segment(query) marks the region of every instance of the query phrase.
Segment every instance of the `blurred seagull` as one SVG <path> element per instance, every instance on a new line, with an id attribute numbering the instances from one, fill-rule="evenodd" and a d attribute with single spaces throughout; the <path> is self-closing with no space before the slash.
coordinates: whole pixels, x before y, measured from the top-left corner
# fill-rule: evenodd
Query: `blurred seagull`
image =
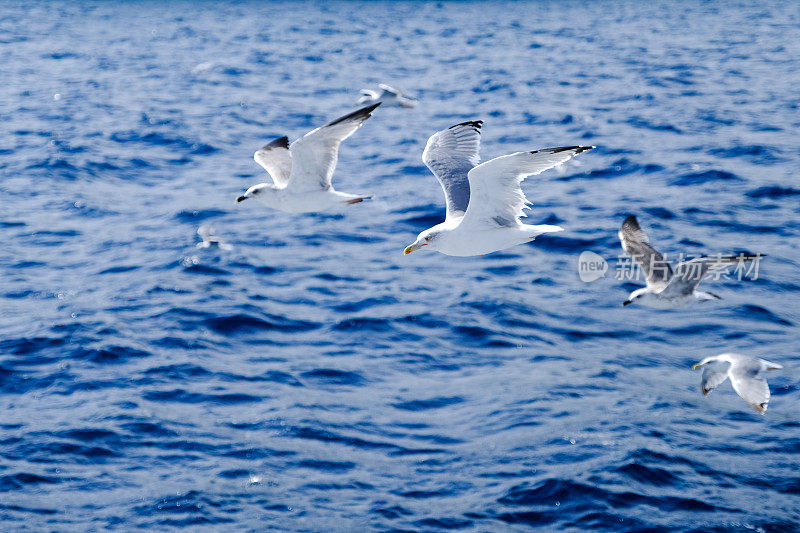
<path id="1" fill-rule="evenodd" d="M 383 84 L 378 85 L 380 90 L 364 89 L 360 91 L 361 95 L 355 105 L 361 105 L 378 102 L 385 104 L 387 106 L 397 106 L 407 108 L 412 108 L 416 106 L 417 101 L 406 94 L 400 89 Z"/>
<path id="2" fill-rule="evenodd" d="M 201 238 L 202 242 L 196 244 L 196 247 L 201 248 L 218 248 L 224 250 L 233 250 L 232 246 L 226 243 L 214 234 L 214 228 L 209 224 L 203 224 L 198 228 L 197 233 Z"/>
<path id="3" fill-rule="evenodd" d="M 286 136 L 275 140 L 255 152 L 253 159 L 270 174 L 274 183 L 261 183 L 251 187 L 235 201 L 240 202 L 253 197 L 272 208 L 291 213 L 319 212 L 343 204 L 355 204 L 372 197 L 338 192 L 332 187 L 331 180 L 338 158 L 338 151 L 340 143 L 354 133 L 381 103 L 376 103 L 339 118 L 308 133 L 290 144 Z"/>
<path id="4" fill-rule="evenodd" d="M 624 221 L 618 234 L 623 248 L 639 265 L 646 278 L 646 287 L 635 290 L 623 304 L 625 306 L 635 301 L 649 306 L 667 309 L 683 307 L 696 300 L 703 301 L 721 299 L 716 294 L 696 290 L 699 284 L 710 271 L 730 265 L 763 257 L 763 254 L 756 255 L 744 254 L 732 256 L 700 257 L 677 263 L 675 272 L 662 255 L 650 245 L 647 236 L 640 227 L 635 216 L 630 215 Z"/>
<path id="5" fill-rule="evenodd" d="M 520 222 L 529 203 L 520 187 L 521 181 L 528 176 L 537 174 L 563 163 L 581 152 L 594 148 L 593 146 L 572 146 L 521 152 L 499 157 L 478 165 L 481 121 L 472 121 L 455 125 L 430 137 L 423 153 L 423 161 L 439 181 L 444 192 L 447 208 L 445 221 L 420 233 L 416 241 L 404 249 L 405 255 L 426 246 L 447 255 L 460 256 L 482 255 L 534 240 L 539 234 L 562 231 L 562 227 L 550 225 L 527 225 Z"/>
<path id="6" fill-rule="evenodd" d="M 728 378 L 737 394 L 761 414 L 765 414 L 770 396 L 770 392 L 766 378 L 764 374 L 768 370 L 783 369 L 782 365 L 762 359 L 734 353 L 725 353 L 708 357 L 693 366 L 693 369 L 703 368 L 701 389 L 704 396 L 714 389 Z"/>

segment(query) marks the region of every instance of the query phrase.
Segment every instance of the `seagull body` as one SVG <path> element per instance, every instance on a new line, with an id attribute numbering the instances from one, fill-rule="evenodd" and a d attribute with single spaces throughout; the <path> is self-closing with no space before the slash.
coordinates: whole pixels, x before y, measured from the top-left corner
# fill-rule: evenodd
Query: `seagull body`
<path id="1" fill-rule="evenodd" d="M 196 244 L 196 248 L 218 248 L 224 250 L 233 250 L 232 246 L 226 243 L 214 233 L 214 228 L 208 224 L 203 224 L 198 228 L 197 233 L 201 238 L 202 242 Z"/>
<path id="2" fill-rule="evenodd" d="M 253 197 L 272 208 L 291 213 L 320 212 L 340 205 L 358 203 L 371 197 L 336 191 L 330 182 L 337 163 L 339 144 L 358 129 L 380 103 L 376 103 L 351 113 L 310 132 L 289 144 L 287 136 L 276 139 L 255 152 L 253 159 L 270 174 L 274 183 L 260 183 L 249 188 L 236 202 L 240 202 Z"/>
<path id="3" fill-rule="evenodd" d="M 701 389 L 704 396 L 714 389 L 728 378 L 737 394 L 761 414 L 765 414 L 770 396 L 770 392 L 765 375 L 767 370 L 782 369 L 782 365 L 762 359 L 734 353 L 725 353 L 714 356 L 708 357 L 693 366 L 693 369 L 703 368 Z"/>
<path id="4" fill-rule="evenodd" d="M 712 293 L 697 290 L 697 287 L 707 274 L 714 269 L 752 260 L 764 255 L 749 255 L 706 257 L 699 257 L 678 263 L 674 270 L 661 254 L 650 245 L 647 236 L 640 227 L 635 216 L 631 215 L 626 218 L 619 231 L 619 237 L 623 248 L 639 265 L 646 278 L 646 286 L 632 292 L 623 305 L 636 302 L 653 307 L 665 309 L 674 309 L 684 307 L 695 301 L 719 300 L 720 297 Z"/>
<path id="5" fill-rule="evenodd" d="M 400 89 L 383 84 L 379 84 L 379 90 L 367 89 L 360 90 L 361 95 L 355 105 L 361 105 L 373 103 L 381 103 L 387 106 L 397 106 L 407 108 L 412 108 L 416 106 L 417 101 L 407 95 Z"/>
<path id="6" fill-rule="evenodd" d="M 595 147 L 570 146 L 514 153 L 479 164 L 480 132 L 482 121 L 473 121 L 455 125 L 430 137 L 423 153 L 423 161 L 437 178 L 444 192 L 447 208 L 445 221 L 420 233 L 416 241 L 405 249 L 405 255 L 426 246 L 447 255 L 458 256 L 483 255 L 534 240 L 538 235 L 564 230 L 559 226 L 522 224 L 519 218 L 525 216 L 524 210 L 529 204 L 519 185 L 527 176 L 537 174 L 565 162 L 580 153 Z"/>

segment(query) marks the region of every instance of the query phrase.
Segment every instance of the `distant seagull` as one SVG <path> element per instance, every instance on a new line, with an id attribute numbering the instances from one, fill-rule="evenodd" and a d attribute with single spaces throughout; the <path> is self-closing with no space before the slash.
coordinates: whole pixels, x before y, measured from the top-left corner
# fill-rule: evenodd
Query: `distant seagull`
<path id="1" fill-rule="evenodd" d="M 697 286 L 711 270 L 765 256 L 744 254 L 737 256 L 700 257 L 678 263 L 674 272 L 668 261 L 650 245 L 647 236 L 640 227 L 635 216 L 631 215 L 625 219 L 619 231 L 619 236 L 623 249 L 633 257 L 639 265 L 646 278 L 646 287 L 635 290 L 623 304 L 625 306 L 635 301 L 647 305 L 666 309 L 683 307 L 696 300 L 703 301 L 721 299 L 717 295 L 707 292 L 697 291 Z"/>
<path id="2" fill-rule="evenodd" d="M 270 174 L 274 183 L 261 183 L 248 188 L 244 195 L 237 197 L 237 203 L 250 198 L 255 198 L 272 208 L 291 213 L 302 213 L 323 211 L 338 205 L 359 203 L 371 197 L 334 191 L 331 181 L 338 158 L 338 151 L 340 143 L 354 133 L 381 103 L 377 103 L 346 115 L 308 133 L 290 144 L 285 136 L 275 140 L 255 152 L 253 159 Z"/>
<path id="3" fill-rule="evenodd" d="M 208 224 L 203 224 L 198 228 L 197 233 L 201 238 L 202 242 L 196 244 L 196 247 L 201 248 L 218 248 L 224 250 L 233 250 L 232 246 L 226 243 L 214 234 L 214 228 Z"/>
<path id="4" fill-rule="evenodd" d="M 378 84 L 380 90 L 364 89 L 360 91 L 361 95 L 355 105 L 363 105 L 369 103 L 380 102 L 387 106 L 398 106 L 406 108 L 412 108 L 416 106 L 417 100 L 412 98 L 406 94 L 400 89 L 383 84 Z"/>
<path id="5" fill-rule="evenodd" d="M 405 255 L 426 246 L 447 255 L 460 256 L 482 255 L 534 240 L 539 234 L 562 231 L 562 227 L 550 225 L 524 225 L 519 220 L 525 215 L 523 211 L 529 204 L 519 184 L 528 176 L 537 174 L 563 163 L 578 154 L 595 147 L 574 146 L 554 148 L 514 153 L 479 164 L 479 150 L 481 121 L 471 121 L 455 125 L 430 137 L 425 148 L 422 159 L 439 181 L 444 192 L 447 208 L 445 221 L 419 234 L 417 240 L 405 249 Z"/>
<path id="6" fill-rule="evenodd" d="M 708 357 L 693 366 L 693 369 L 703 368 L 701 389 L 704 396 L 714 389 L 728 378 L 737 394 L 761 414 L 765 414 L 770 396 L 770 392 L 766 378 L 764 374 L 768 370 L 783 369 L 782 365 L 762 359 L 734 353 L 725 353 Z"/>

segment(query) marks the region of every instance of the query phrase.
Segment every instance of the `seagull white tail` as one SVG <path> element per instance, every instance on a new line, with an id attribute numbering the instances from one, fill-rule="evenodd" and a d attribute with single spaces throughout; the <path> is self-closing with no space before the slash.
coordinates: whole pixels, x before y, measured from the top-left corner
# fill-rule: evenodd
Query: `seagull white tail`
<path id="1" fill-rule="evenodd" d="M 531 227 L 534 231 L 536 236 L 547 233 L 551 233 L 563 231 L 565 230 L 562 227 L 553 225 L 532 225 Z"/>

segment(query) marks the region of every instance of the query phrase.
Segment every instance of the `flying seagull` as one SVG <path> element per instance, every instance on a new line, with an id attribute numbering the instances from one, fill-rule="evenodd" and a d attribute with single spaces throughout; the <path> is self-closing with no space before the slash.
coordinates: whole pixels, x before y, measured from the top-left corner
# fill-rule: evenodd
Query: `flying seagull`
<path id="1" fill-rule="evenodd" d="M 218 248 L 224 250 L 231 250 L 234 248 L 225 242 L 215 234 L 213 226 L 209 224 L 203 224 L 198 228 L 197 233 L 201 238 L 202 242 L 196 244 L 196 248 Z"/>
<path id="2" fill-rule="evenodd" d="M 646 286 L 632 292 L 629 297 L 623 304 L 625 306 L 635 301 L 649 306 L 663 308 L 677 308 L 685 306 L 696 300 L 703 301 L 720 299 L 718 295 L 697 290 L 697 286 L 710 271 L 730 265 L 763 257 L 764 255 L 741 254 L 736 256 L 697 257 L 677 264 L 674 271 L 668 261 L 650 245 L 647 236 L 640 227 L 635 216 L 630 215 L 624 221 L 618 234 L 623 248 L 639 265 L 646 279 Z"/>
<path id="3" fill-rule="evenodd" d="M 761 414 L 765 414 L 770 396 L 770 392 L 765 375 L 766 370 L 782 369 L 782 365 L 762 359 L 734 353 L 725 353 L 708 357 L 693 366 L 693 369 L 703 368 L 701 389 L 704 396 L 714 389 L 728 378 L 737 394 Z"/>
<path id="4" fill-rule="evenodd" d="M 520 223 L 520 217 L 525 216 L 524 209 L 530 205 L 520 187 L 521 181 L 530 175 L 535 175 L 565 162 L 581 152 L 594 148 L 593 146 L 572 146 L 520 152 L 504 156 L 479 164 L 479 149 L 482 121 L 472 121 L 455 125 L 430 137 L 424 150 L 422 160 L 439 181 L 444 192 L 447 209 L 445 221 L 420 233 L 415 242 L 404 249 L 407 254 L 424 247 L 452 256 L 469 256 L 486 254 L 531 241 L 542 233 L 563 231 L 562 227 L 550 225 L 528 225 Z"/>
<path id="5" fill-rule="evenodd" d="M 380 90 L 366 89 L 362 89 L 360 92 L 361 95 L 355 105 L 363 105 L 369 103 L 380 102 L 387 106 L 397 106 L 407 108 L 412 108 L 416 106 L 417 101 L 406 94 L 400 89 L 384 84 L 378 84 Z"/>
<path id="6" fill-rule="evenodd" d="M 290 144 L 286 136 L 275 140 L 255 152 L 254 158 L 272 177 L 273 183 L 260 183 L 249 188 L 236 202 L 241 202 L 249 198 L 255 198 L 272 208 L 291 213 L 319 212 L 342 204 L 355 204 L 371 197 L 334 191 L 331 180 L 337 162 L 340 143 L 354 133 L 381 103 L 376 103 L 339 118 L 308 133 Z"/>

